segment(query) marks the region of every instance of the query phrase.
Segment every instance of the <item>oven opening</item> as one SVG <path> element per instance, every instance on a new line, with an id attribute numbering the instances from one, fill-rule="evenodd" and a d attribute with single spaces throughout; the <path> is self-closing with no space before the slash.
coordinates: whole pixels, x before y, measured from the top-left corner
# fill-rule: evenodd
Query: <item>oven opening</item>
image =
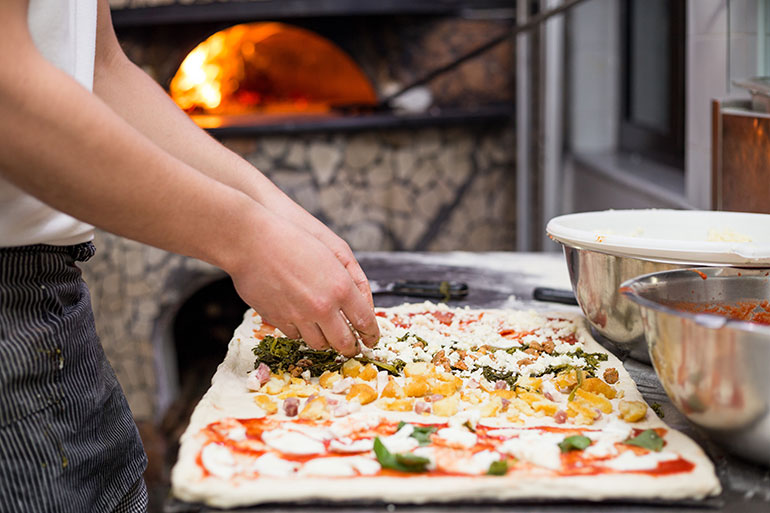
<path id="1" fill-rule="evenodd" d="M 258 22 L 236 25 L 215 33 L 198 45 L 185 57 L 170 84 L 171 98 L 202 127 L 213 128 L 222 125 L 223 118 L 261 116 L 322 115 L 330 113 L 333 108 L 351 106 L 375 106 L 378 98 L 371 82 L 352 58 L 343 50 L 327 39 L 309 30 L 278 22 Z"/>

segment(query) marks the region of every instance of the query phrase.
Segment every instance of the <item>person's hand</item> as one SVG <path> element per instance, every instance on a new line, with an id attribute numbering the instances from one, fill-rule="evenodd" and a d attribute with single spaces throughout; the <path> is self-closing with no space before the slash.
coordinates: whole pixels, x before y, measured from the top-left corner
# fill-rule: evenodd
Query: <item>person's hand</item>
<path id="1" fill-rule="evenodd" d="M 272 194 L 268 194 L 260 201 L 264 206 L 277 215 L 283 217 L 314 236 L 331 251 L 348 272 L 351 278 L 373 308 L 373 299 L 368 280 L 348 244 L 325 225 L 312 215 L 297 204 L 271 183 Z"/>
<path id="2" fill-rule="evenodd" d="M 374 308 L 372 293 L 368 280 L 363 270 L 360 266 L 348 244 L 325 225 L 312 216 L 308 215 L 313 221 L 308 222 L 308 226 L 301 226 L 306 229 L 330 250 L 341 264 L 343 265 L 361 293 L 364 295 L 372 309 Z"/>
<path id="3" fill-rule="evenodd" d="M 228 271 L 240 296 L 268 322 L 292 338 L 303 338 L 310 347 L 317 349 L 331 347 L 348 356 L 358 353 L 357 340 L 350 326 L 356 330 L 363 343 L 371 347 L 379 340 L 379 330 L 373 310 L 367 281 L 346 243 L 340 239 L 335 253 L 311 233 L 276 215 L 270 214 L 270 222 L 260 224 L 260 232 L 251 245 L 246 244 L 247 250 L 236 258 Z"/>

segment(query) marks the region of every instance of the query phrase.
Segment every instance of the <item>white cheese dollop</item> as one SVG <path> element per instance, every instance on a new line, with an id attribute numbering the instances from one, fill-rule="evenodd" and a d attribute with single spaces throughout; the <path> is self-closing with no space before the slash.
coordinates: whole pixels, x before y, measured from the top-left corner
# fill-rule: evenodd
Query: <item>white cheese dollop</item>
<path id="1" fill-rule="evenodd" d="M 274 477 L 287 477 L 295 473 L 299 465 L 298 463 L 285 460 L 272 453 L 266 453 L 255 460 L 253 464 L 252 469 L 259 474 L 262 475 Z"/>
<path id="2" fill-rule="evenodd" d="M 337 439 L 331 441 L 328 448 L 333 452 L 348 453 L 365 452 L 373 449 L 373 439 L 361 439 L 353 441 L 347 438 L 337 440 Z"/>
<path id="3" fill-rule="evenodd" d="M 508 428 L 502 428 L 500 429 L 494 429 L 487 432 L 487 436 L 495 438 L 511 438 L 521 433 L 522 429 Z"/>
<path id="4" fill-rule="evenodd" d="M 271 431 L 267 431 L 262 434 L 262 438 L 266 445 L 276 450 L 285 454 L 303 455 L 318 454 L 325 452 L 325 447 L 323 443 L 296 431 L 288 431 L 281 429 Z"/>
<path id="5" fill-rule="evenodd" d="M 380 464 L 372 458 L 361 456 L 350 456 L 348 457 L 331 457 L 315 459 L 308 462 L 303 466 L 299 473 L 301 475 L 327 477 L 349 477 L 357 474 L 364 475 L 372 475 L 377 473 L 381 468 Z"/>
<path id="6" fill-rule="evenodd" d="M 289 422 L 282 425 L 282 428 L 291 431 L 295 431 L 315 440 L 320 441 L 325 441 L 333 439 L 334 437 L 330 430 L 324 428 L 302 424 L 297 424 Z"/>
<path id="7" fill-rule="evenodd" d="M 586 431 L 583 434 L 592 440 L 592 444 L 584 450 L 584 454 L 589 457 L 603 457 L 612 456 L 618 453 L 618 451 L 614 444 L 627 440 L 630 436 L 632 428 L 627 424 L 613 417 L 600 431 Z"/>
<path id="8" fill-rule="evenodd" d="M 380 424 L 382 416 L 376 413 L 370 412 L 361 412 L 359 413 L 351 411 L 351 415 L 334 421 L 328 429 L 334 437 L 339 439 L 350 436 L 352 433 L 369 430 Z"/>
<path id="9" fill-rule="evenodd" d="M 364 456 L 354 456 L 347 458 L 350 463 L 357 472 L 362 475 L 374 475 L 380 471 L 381 467 L 378 461 Z"/>
<path id="10" fill-rule="evenodd" d="M 447 427 L 449 428 L 444 428 L 437 431 L 436 436 L 446 441 L 448 445 L 464 448 L 471 448 L 477 443 L 477 436 L 475 433 L 471 432 L 464 428 Z"/>
<path id="11" fill-rule="evenodd" d="M 201 461 L 203 466 L 210 474 L 223 479 L 229 479 L 239 471 L 234 457 L 227 447 L 216 443 L 210 443 L 203 448 L 201 452 Z"/>
<path id="12" fill-rule="evenodd" d="M 537 431 L 522 430 L 519 436 L 505 441 L 500 448 L 500 451 L 510 454 L 517 458 L 531 463 L 538 466 L 554 470 L 561 470 L 561 450 L 557 444 L 564 439 L 564 435 Z"/>
<path id="13" fill-rule="evenodd" d="M 356 475 L 356 471 L 348 460 L 348 458 L 338 457 L 328 457 L 310 460 L 300 469 L 299 474 L 305 476 L 341 477 L 348 477 Z"/>

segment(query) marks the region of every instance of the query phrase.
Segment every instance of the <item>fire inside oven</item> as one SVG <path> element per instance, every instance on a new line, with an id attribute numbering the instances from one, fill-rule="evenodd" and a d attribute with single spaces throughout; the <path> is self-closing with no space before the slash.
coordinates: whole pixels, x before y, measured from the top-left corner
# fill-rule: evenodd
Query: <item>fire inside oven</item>
<path id="1" fill-rule="evenodd" d="M 170 84 L 170 93 L 173 100 L 203 127 L 217 126 L 221 117 L 253 114 L 272 115 L 301 115 L 324 114 L 339 106 L 369 106 L 377 104 L 377 97 L 374 88 L 369 80 L 352 58 L 332 42 L 308 30 L 278 22 L 260 22 L 236 25 L 215 33 L 197 46 L 185 57 Z"/>

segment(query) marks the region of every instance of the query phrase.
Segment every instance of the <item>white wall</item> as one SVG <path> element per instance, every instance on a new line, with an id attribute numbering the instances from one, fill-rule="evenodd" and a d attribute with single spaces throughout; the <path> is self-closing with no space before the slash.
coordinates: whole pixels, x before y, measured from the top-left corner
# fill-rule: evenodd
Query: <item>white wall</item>
<path id="1" fill-rule="evenodd" d="M 768 0 L 687 0 L 686 71 L 686 124 L 685 171 L 683 176 L 672 170 L 669 179 L 660 180 L 666 170 L 654 165 L 627 166 L 628 159 L 614 158 L 619 166 L 611 166 L 617 148 L 619 88 L 618 0 L 591 0 L 575 9 L 570 16 L 567 45 L 567 69 L 568 105 L 567 149 L 572 155 L 565 169 L 565 180 L 573 185 L 564 201 L 565 211 L 573 209 L 590 210 L 609 206 L 638 205 L 640 201 L 649 201 L 650 205 L 707 209 L 711 207 L 711 99 L 746 95 L 730 85 L 730 79 L 752 77 L 759 71 L 770 71 L 767 57 L 763 68 L 757 66 L 757 5 Z M 766 25 L 770 25 L 770 12 L 765 12 Z M 639 189 L 641 179 L 649 183 Z M 646 167 L 657 169 L 647 174 Z"/>
<path id="2" fill-rule="evenodd" d="M 728 92 L 728 0 L 687 0 L 687 38 L 686 59 L 687 63 L 686 82 L 686 120 L 685 189 L 686 197 L 696 208 L 711 208 L 711 103 L 712 99 L 725 97 Z"/>
<path id="3" fill-rule="evenodd" d="M 568 138 L 572 148 L 584 153 L 595 153 L 613 151 L 618 145 L 619 70 L 619 2 L 615 0 L 593 0 L 575 8 L 571 15 L 568 42 L 567 74 L 568 78 L 568 105 L 570 110 L 568 118 Z"/>

